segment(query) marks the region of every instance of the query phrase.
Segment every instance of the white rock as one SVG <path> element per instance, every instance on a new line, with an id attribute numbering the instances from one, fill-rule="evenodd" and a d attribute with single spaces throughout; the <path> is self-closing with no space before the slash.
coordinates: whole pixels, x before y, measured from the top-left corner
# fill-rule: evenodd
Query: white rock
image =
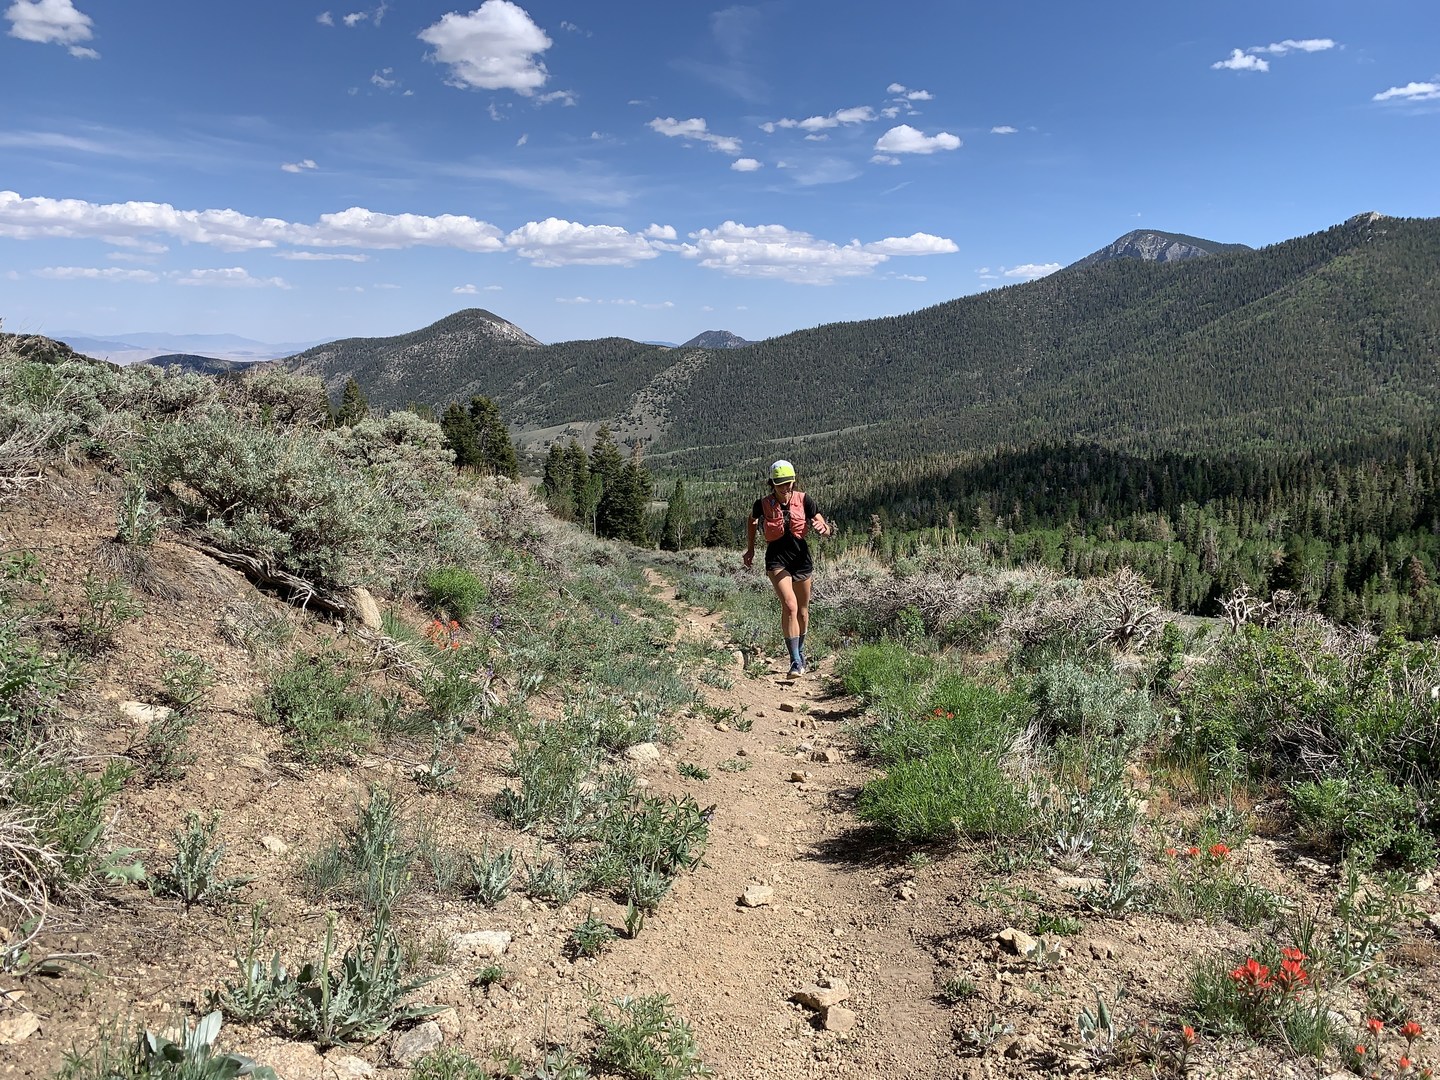
<path id="1" fill-rule="evenodd" d="M 327 1064 L 339 1080 L 360 1080 L 374 1075 L 375 1067 L 362 1059 L 352 1056 L 343 1056 L 335 1059 L 327 1059 Z"/>
<path id="2" fill-rule="evenodd" d="M 290 850 L 289 845 L 279 837 L 272 835 L 265 835 L 261 840 L 261 844 L 264 849 L 274 855 L 281 856 L 288 854 Z"/>
<path id="3" fill-rule="evenodd" d="M 172 710 L 162 706 L 152 705 L 136 701 L 126 701 L 118 704 L 118 709 L 126 718 L 141 723 L 152 724 L 158 721 L 168 720 L 172 714 Z"/>
<path id="4" fill-rule="evenodd" d="M 41 1029 L 40 1017 L 30 1012 L 13 1011 L 8 1014 L 0 1016 L 0 1045 L 20 1043 Z"/>
<path id="5" fill-rule="evenodd" d="M 510 931 L 482 930 L 456 936 L 453 942 L 455 949 L 464 955 L 493 958 L 503 956 L 507 951 L 513 938 Z"/>
<path id="6" fill-rule="evenodd" d="M 793 993 L 790 999 L 808 1008 L 818 1011 L 826 1010 L 848 998 L 848 985 L 845 980 L 838 978 L 824 979 L 825 984 L 812 983 Z"/>
<path id="7" fill-rule="evenodd" d="M 833 1032 L 849 1032 L 855 1027 L 858 1018 L 855 1012 L 842 1006 L 834 1005 L 825 1009 L 821 1018 L 821 1025 L 825 1030 Z"/>
<path id="8" fill-rule="evenodd" d="M 772 887 L 758 884 L 751 884 L 745 890 L 744 894 L 740 897 L 739 902 L 743 907 L 756 908 L 769 905 L 773 899 L 774 891 Z"/>
<path id="9" fill-rule="evenodd" d="M 348 590 L 348 602 L 358 621 L 367 628 L 373 630 L 380 630 L 382 626 L 382 617 L 380 609 L 372 594 L 366 589 L 362 587 L 356 587 Z"/>
<path id="10" fill-rule="evenodd" d="M 432 1020 L 425 1022 L 410 1030 L 398 1034 L 391 1045 L 391 1056 L 396 1063 L 404 1065 L 413 1062 L 441 1046 L 444 1041 L 444 1036 L 439 1024 Z"/>
<path id="11" fill-rule="evenodd" d="M 653 763 L 661 760 L 661 751 L 654 743 L 644 742 L 627 747 L 624 752 L 624 756 L 631 761 L 639 763 Z"/>
<path id="12" fill-rule="evenodd" d="M 1028 955 L 1037 947 L 1038 943 L 1034 937 L 1025 932 L 1012 927 L 1007 927 L 995 935 L 992 939 L 998 942 L 1004 950 L 1012 954 L 1020 956 Z"/>

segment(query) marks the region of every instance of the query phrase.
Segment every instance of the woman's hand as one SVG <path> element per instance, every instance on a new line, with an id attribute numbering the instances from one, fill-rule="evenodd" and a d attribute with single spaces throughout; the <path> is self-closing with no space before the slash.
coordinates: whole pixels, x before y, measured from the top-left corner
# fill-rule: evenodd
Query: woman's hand
<path id="1" fill-rule="evenodd" d="M 752 567 L 754 556 L 754 548 L 746 550 L 743 556 L 742 561 L 745 568 L 748 569 Z"/>
<path id="2" fill-rule="evenodd" d="M 814 526 L 815 530 L 819 535 L 827 537 L 832 535 L 832 529 L 829 523 L 821 516 L 818 514 L 814 520 Z"/>

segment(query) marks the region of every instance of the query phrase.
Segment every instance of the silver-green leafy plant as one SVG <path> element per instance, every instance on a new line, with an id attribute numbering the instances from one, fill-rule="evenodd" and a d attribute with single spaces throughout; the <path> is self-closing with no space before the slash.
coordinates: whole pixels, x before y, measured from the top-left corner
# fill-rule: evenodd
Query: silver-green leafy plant
<path id="1" fill-rule="evenodd" d="M 218 869 L 226 851 L 225 843 L 215 840 L 220 816 L 214 812 L 207 822 L 197 811 L 187 814 L 185 826 L 174 833 L 176 853 L 170 867 L 152 878 L 151 888 L 154 895 L 174 897 L 180 900 L 187 910 L 195 904 L 217 904 L 229 899 L 234 891 L 254 879 L 249 876 L 223 876 Z"/>
<path id="2" fill-rule="evenodd" d="M 514 878 L 514 849 L 506 847 L 491 856 L 487 840 L 480 855 L 470 857 L 469 866 L 471 878 L 465 893 L 486 907 L 493 907 L 507 896 Z"/>

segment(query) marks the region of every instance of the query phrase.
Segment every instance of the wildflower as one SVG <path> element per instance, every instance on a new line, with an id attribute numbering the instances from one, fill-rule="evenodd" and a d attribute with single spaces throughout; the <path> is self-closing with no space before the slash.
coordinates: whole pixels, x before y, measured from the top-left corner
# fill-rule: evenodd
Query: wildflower
<path id="1" fill-rule="evenodd" d="M 1377 1018 L 1371 1018 L 1366 1021 L 1366 1028 L 1374 1035 L 1378 1036 L 1384 1027 L 1383 1021 Z"/>
<path id="2" fill-rule="evenodd" d="M 954 717 L 953 712 L 946 711 L 945 716 L 946 719 L 953 719 Z"/>
<path id="3" fill-rule="evenodd" d="M 1282 957 L 1286 960 L 1293 961 L 1299 965 L 1309 958 L 1301 949 L 1290 947 L 1282 949 Z"/>
<path id="4" fill-rule="evenodd" d="M 1358 1057 L 1363 1058 L 1367 1055 L 1366 1047 L 1362 1044 L 1356 1044 L 1353 1048 L 1354 1052 Z"/>
<path id="5" fill-rule="evenodd" d="M 1411 1020 L 1403 1024 L 1400 1030 L 1400 1034 L 1405 1038 L 1408 1044 L 1413 1044 L 1414 1041 L 1424 1034 L 1422 1026 L 1416 1021 Z"/>
<path id="6" fill-rule="evenodd" d="M 1279 970 L 1276 974 L 1274 981 L 1281 991 L 1286 994 L 1297 992 L 1304 986 L 1309 983 L 1309 974 L 1303 967 L 1300 961 L 1288 957 L 1283 959 Z M 1288 950 L 1284 953 L 1293 953 L 1303 958 L 1304 954 L 1296 950 Z"/>
<path id="7" fill-rule="evenodd" d="M 1271 970 L 1268 966 L 1261 964 L 1254 958 L 1247 958 L 1245 964 L 1233 970 L 1230 974 L 1230 979 L 1248 989 L 1255 990 L 1268 990 L 1272 987 Z"/>
<path id="8" fill-rule="evenodd" d="M 1209 857 L 1216 861 L 1222 861 L 1227 857 L 1230 852 L 1229 847 L 1223 843 L 1215 843 L 1208 850 Z"/>
<path id="9" fill-rule="evenodd" d="M 1195 1029 L 1190 1025 L 1182 1025 L 1181 1032 L 1182 1043 L 1188 1048 L 1194 1045 L 1196 1040 Z"/>
<path id="10" fill-rule="evenodd" d="M 1190 858 L 1198 857 L 1200 853 L 1200 849 L 1196 846 L 1192 846 L 1187 849 L 1186 853 Z"/>
<path id="11" fill-rule="evenodd" d="M 1167 847 L 1165 850 L 1166 854 L 1171 858 L 1176 858 L 1178 854 L 1177 849 L 1173 847 Z"/>
<path id="12" fill-rule="evenodd" d="M 1397 1068 L 1401 1074 L 1408 1074 L 1411 1070 L 1413 1063 L 1409 1057 L 1403 1055 L 1398 1059 Z"/>

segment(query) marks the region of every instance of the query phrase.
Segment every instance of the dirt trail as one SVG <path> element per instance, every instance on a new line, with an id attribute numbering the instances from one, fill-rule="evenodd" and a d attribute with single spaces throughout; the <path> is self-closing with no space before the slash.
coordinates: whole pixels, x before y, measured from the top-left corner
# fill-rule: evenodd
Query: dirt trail
<path id="1" fill-rule="evenodd" d="M 827 691 L 828 663 L 822 663 L 803 679 L 736 674 L 731 689 L 703 688 L 709 706 L 734 711 L 754 723 L 747 732 L 736 730 L 735 721 L 684 720 L 680 738 L 651 774 L 656 791 L 689 791 L 701 804 L 716 803 L 708 848 L 701 866 L 682 880 L 636 941 L 620 942 L 593 967 L 599 985 L 667 992 L 696 1027 L 706 1061 L 720 1076 L 742 1078 L 856 1076 L 933 1077 L 950 1071 L 940 1063 L 953 1057 L 950 1017 L 934 999 L 933 958 L 918 942 L 931 933 L 930 918 L 900 870 L 855 841 L 854 799 L 869 770 L 851 761 L 841 729 L 854 712 L 854 702 Z M 846 1033 L 825 1031 L 819 1014 L 789 1000 L 794 991 L 823 978 L 844 979 L 850 994 L 842 1006 L 856 1013 L 856 1026 Z M 658 593 L 675 608 L 682 635 L 704 642 L 721 638 L 717 619 L 675 602 L 671 587 L 657 580 Z M 771 886 L 774 896 L 767 906 L 749 909 L 737 902 L 750 884 Z M 685 781 L 675 770 L 681 761 L 709 770 L 708 781 Z M 734 772 L 718 769 L 721 762 L 741 763 Z"/>

